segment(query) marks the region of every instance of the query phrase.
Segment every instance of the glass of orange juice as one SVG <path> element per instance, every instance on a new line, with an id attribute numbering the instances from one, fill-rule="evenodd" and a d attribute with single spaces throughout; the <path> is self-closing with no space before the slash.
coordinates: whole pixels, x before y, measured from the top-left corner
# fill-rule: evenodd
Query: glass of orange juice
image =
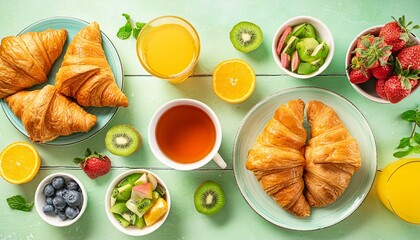
<path id="1" fill-rule="evenodd" d="M 191 75 L 198 61 L 200 50 L 200 40 L 198 34 L 192 25 L 184 19 L 176 16 L 163 16 L 152 20 L 144 26 L 138 36 L 136 48 L 138 57 L 143 67 L 151 74 L 162 79 L 168 80 L 172 83 L 181 83 Z"/>
<path id="2" fill-rule="evenodd" d="M 389 164 L 379 173 L 377 181 L 377 189 L 379 198 L 386 207 L 404 221 L 416 224 L 420 224 L 420 158 L 403 158 Z"/>

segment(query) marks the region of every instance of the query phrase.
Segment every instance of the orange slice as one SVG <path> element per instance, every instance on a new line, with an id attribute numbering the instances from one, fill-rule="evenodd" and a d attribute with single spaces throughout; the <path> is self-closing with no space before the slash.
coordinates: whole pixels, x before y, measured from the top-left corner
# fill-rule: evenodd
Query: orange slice
<path id="1" fill-rule="evenodd" d="M 159 198 L 149 211 L 144 214 L 144 218 L 146 225 L 147 226 L 151 226 L 164 216 L 168 210 L 168 205 L 166 201 L 162 198 Z"/>
<path id="2" fill-rule="evenodd" d="M 227 102 L 232 103 L 237 103 L 245 101 L 246 99 L 250 97 L 254 90 L 256 85 L 256 77 L 254 71 L 250 65 L 244 61 L 239 59 L 230 59 L 222 62 L 218 64 L 214 71 L 212 81 L 213 90 L 218 97 Z"/>
<path id="3" fill-rule="evenodd" d="M 7 146 L 0 154 L 0 176 L 6 181 L 13 184 L 22 184 L 28 182 L 34 178 L 38 172 L 40 165 L 40 157 L 37 150 L 31 144 L 24 142 L 16 142 Z"/>

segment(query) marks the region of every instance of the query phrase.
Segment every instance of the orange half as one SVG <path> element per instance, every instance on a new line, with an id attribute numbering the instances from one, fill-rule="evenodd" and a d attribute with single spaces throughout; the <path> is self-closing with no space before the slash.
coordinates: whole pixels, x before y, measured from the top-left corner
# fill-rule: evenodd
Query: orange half
<path id="1" fill-rule="evenodd" d="M 13 184 L 22 184 L 31 181 L 36 175 L 40 167 L 40 157 L 37 151 L 34 146 L 28 143 L 24 142 L 16 142 L 7 146 L 0 154 L 0 176 L 6 181 Z"/>
<path id="2" fill-rule="evenodd" d="M 254 71 L 250 65 L 246 62 L 242 60 L 238 59 L 230 59 L 222 62 L 218 64 L 213 73 L 212 81 L 212 85 L 214 93 L 220 98 L 225 101 L 231 103 L 239 103 L 244 101 L 251 96 L 255 88 L 256 84 L 256 77 Z"/>

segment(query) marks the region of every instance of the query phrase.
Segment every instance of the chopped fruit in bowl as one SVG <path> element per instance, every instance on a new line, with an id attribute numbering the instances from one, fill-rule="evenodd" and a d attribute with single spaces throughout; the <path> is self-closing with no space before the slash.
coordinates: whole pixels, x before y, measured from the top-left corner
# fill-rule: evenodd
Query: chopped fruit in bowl
<path id="1" fill-rule="evenodd" d="M 333 37 L 327 26 L 317 19 L 307 16 L 299 16 L 288 20 L 278 29 L 272 43 L 272 53 L 275 61 L 281 70 L 293 77 L 303 79 L 311 78 L 323 72 L 328 66 L 332 59 L 334 52 L 334 44 Z"/>
<path id="2" fill-rule="evenodd" d="M 411 22 L 406 23 L 404 15 L 396 20 L 389 22 L 384 25 L 371 27 L 363 31 L 357 36 L 353 40 L 348 49 L 346 57 L 346 71 L 348 79 L 355 90 L 363 96 L 373 101 L 380 103 L 398 103 L 411 94 L 418 87 L 417 82 L 420 76 L 420 41 L 409 30 L 420 28 L 417 24 L 410 28 Z"/>
<path id="3" fill-rule="evenodd" d="M 156 175 L 149 171 L 141 169 L 135 169 L 123 173 L 118 176 L 112 181 L 107 190 L 105 198 L 105 210 L 108 217 L 111 222 L 117 229 L 126 234 L 134 236 L 141 236 L 146 235 L 158 229 L 164 222 L 169 214 L 171 203 L 169 192 L 164 182 Z"/>

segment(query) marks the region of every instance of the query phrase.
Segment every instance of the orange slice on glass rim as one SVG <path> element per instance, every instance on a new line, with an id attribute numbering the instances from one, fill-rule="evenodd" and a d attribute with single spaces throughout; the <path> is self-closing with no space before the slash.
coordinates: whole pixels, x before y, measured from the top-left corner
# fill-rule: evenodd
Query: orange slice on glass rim
<path id="1" fill-rule="evenodd" d="M 0 176 L 6 181 L 13 184 L 22 184 L 31 181 L 35 177 L 39 170 L 41 161 L 38 152 L 33 145 L 25 142 L 14 142 L 6 147 L 0 154 Z"/>
<path id="2" fill-rule="evenodd" d="M 230 59 L 222 62 L 218 64 L 213 73 L 212 81 L 212 85 L 214 93 L 220 98 L 225 101 L 231 103 L 239 103 L 244 101 L 251 96 L 255 88 L 256 84 L 256 78 L 255 73 L 251 66 L 246 62 L 240 59 Z"/>

